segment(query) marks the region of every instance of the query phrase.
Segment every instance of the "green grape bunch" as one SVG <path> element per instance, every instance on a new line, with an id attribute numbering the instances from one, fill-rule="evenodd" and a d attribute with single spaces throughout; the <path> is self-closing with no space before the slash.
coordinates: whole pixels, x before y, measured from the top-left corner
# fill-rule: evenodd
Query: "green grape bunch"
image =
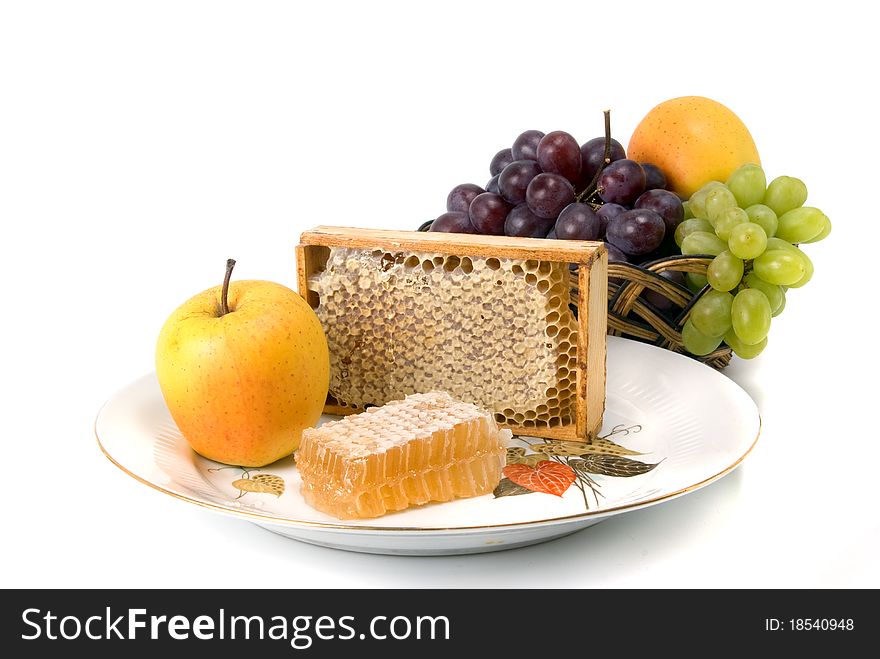
<path id="1" fill-rule="evenodd" d="M 807 186 L 797 178 L 782 175 L 767 184 L 764 170 L 756 164 L 746 164 L 734 171 L 725 183 L 714 181 L 707 183 L 684 203 L 685 219 L 677 227 L 674 238 L 683 254 L 707 254 L 713 256 L 705 277 L 688 272 L 687 284 L 695 293 L 709 287 L 694 304 L 682 329 L 682 339 L 686 349 L 694 355 L 705 355 L 715 351 L 724 341 L 740 358 L 751 359 L 761 353 L 766 346 L 772 318 L 783 312 L 787 289 L 804 286 L 813 275 L 813 263 L 798 245 L 823 240 L 831 232 L 831 222 L 820 209 L 803 205 L 807 199 Z"/>

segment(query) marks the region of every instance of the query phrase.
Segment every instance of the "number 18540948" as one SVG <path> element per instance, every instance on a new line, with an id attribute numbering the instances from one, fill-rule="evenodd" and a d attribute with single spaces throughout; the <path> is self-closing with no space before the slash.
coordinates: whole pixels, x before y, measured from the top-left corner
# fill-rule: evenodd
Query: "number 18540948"
<path id="1" fill-rule="evenodd" d="M 787 620 L 782 620 L 775 618 L 767 618 L 765 621 L 765 630 L 770 631 L 854 631 L 854 620 L 851 618 L 791 618 Z"/>

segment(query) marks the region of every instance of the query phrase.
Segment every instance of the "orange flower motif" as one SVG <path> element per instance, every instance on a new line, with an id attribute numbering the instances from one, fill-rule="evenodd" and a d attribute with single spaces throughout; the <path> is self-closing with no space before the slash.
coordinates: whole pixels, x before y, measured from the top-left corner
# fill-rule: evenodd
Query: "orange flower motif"
<path id="1" fill-rule="evenodd" d="M 503 474 L 511 481 L 523 487 L 536 492 L 541 492 L 561 497 L 566 490 L 572 485 L 576 478 L 576 474 L 572 468 L 564 464 L 548 460 L 541 460 L 533 467 L 526 464 L 514 464 L 506 466 L 503 470 Z"/>

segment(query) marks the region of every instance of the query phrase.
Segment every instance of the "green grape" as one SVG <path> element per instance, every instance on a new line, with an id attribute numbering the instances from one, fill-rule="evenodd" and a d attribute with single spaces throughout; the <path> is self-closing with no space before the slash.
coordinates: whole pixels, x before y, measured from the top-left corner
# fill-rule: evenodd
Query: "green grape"
<path id="1" fill-rule="evenodd" d="M 803 277 L 806 270 L 805 262 L 798 253 L 785 249 L 775 249 L 766 251 L 753 261 L 754 272 L 765 282 L 782 286 L 788 286 L 799 281 Z"/>
<path id="2" fill-rule="evenodd" d="M 749 222 L 749 217 L 743 209 L 735 207 L 723 211 L 716 219 L 714 223 L 714 231 L 718 237 L 724 240 L 729 240 L 731 229 L 736 225 Z"/>
<path id="3" fill-rule="evenodd" d="M 676 243 L 680 248 L 684 238 L 695 231 L 702 231 L 711 233 L 713 231 L 712 227 L 707 220 L 692 218 L 683 221 L 675 228 L 674 238 Z"/>
<path id="4" fill-rule="evenodd" d="M 759 256 L 765 251 L 767 244 L 767 237 L 762 227 L 754 223 L 749 222 L 734 226 L 731 231 L 728 245 L 731 252 L 736 256 L 743 259 L 753 259 Z"/>
<path id="5" fill-rule="evenodd" d="M 737 202 L 732 192 L 724 186 L 719 186 L 709 192 L 706 198 L 705 204 L 707 217 L 710 223 L 714 226 L 718 218 L 724 211 L 737 206 Z"/>
<path id="6" fill-rule="evenodd" d="M 804 252 L 798 250 L 801 258 L 805 266 L 805 271 L 803 277 L 793 284 L 789 285 L 789 288 L 800 288 L 810 281 L 814 272 L 814 267 L 812 262 Z"/>
<path id="7" fill-rule="evenodd" d="M 761 226 L 765 231 L 768 238 L 775 236 L 778 226 L 778 219 L 776 213 L 767 206 L 760 204 L 756 204 L 745 209 L 750 221 Z"/>
<path id="8" fill-rule="evenodd" d="M 783 250 L 794 251 L 800 253 L 800 250 L 795 246 L 788 242 L 777 237 L 771 237 L 773 238 L 768 238 L 766 250 L 768 251 L 773 250 Z"/>
<path id="9" fill-rule="evenodd" d="M 706 276 L 697 273 L 689 272 L 686 275 L 686 285 L 691 292 L 696 293 L 702 290 L 708 283 Z"/>
<path id="10" fill-rule="evenodd" d="M 744 284 L 749 288 L 760 290 L 768 298 L 773 316 L 784 305 L 785 299 L 785 293 L 781 286 L 768 283 L 758 277 L 756 273 L 752 272 L 745 276 L 743 280 Z"/>
<path id="11" fill-rule="evenodd" d="M 729 291 L 734 289 L 740 282 L 743 276 L 744 269 L 744 265 L 742 260 L 734 255 L 729 251 L 723 251 L 712 260 L 707 269 L 707 279 L 709 284 L 717 291 Z"/>
<path id="12" fill-rule="evenodd" d="M 731 327 L 731 310 L 734 297 L 729 293 L 710 289 L 694 303 L 690 313 L 689 318 L 695 328 L 705 335 L 710 337 L 723 336 Z"/>
<path id="13" fill-rule="evenodd" d="M 771 322 L 771 311 L 770 304 L 766 296 L 759 290 L 746 288 L 740 291 L 734 298 L 731 310 L 731 317 L 733 329 L 740 341 L 748 345 L 753 345 L 760 342 L 768 335 Z"/>
<path id="14" fill-rule="evenodd" d="M 784 292 L 782 302 L 778 308 L 778 309 L 773 312 L 771 316 L 775 317 L 781 314 L 784 310 L 786 302 L 785 301 Z"/>
<path id="15" fill-rule="evenodd" d="M 779 216 L 803 205 L 807 198 L 807 188 L 801 180 L 793 177 L 781 176 L 773 180 L 767 188 L 763 203 L 772 209 Z"/>
<path id="16" fill-rule="evenodd" d="M 777 233 L 777 237 L 792 243 L 798 243 L 807 241 L 816 237 L 825 229 L 827 218 L 820 210 L 812 207 L 801 207 L 789 211 L 779 217 Z"/>
<path id="17" fill-rule="evenodd" d="M 728 177 L 726 184 L 735 197 L 739 207 L 745 208 L 762 202 L 766 188 L 766 177 L 762 168 L 758 165 L 752 163 L 743 165 L 737 169 Z"/>
<path id="18" fill-rule="evenodd" d="M 716 188 L 725 185 L 717 181 L 711 181 L 703 186 L 696 192 L 691 197 L 689 201 L 689 207 L 695 218 L 708 219 L 708 215 L 706 209 L 706 198 L 709 193 Z"/>
<path id="19" fill-rule="evenodd" d="M 713 233 L 706 231 L 695 231 L 685 236 L 681 245 L 681 250 L 682 254 L 707 254 L 716 255 L 727 249 L 727 244 L 719 238 Z"/>
<path id="20" fill-rule="evenodd" d="M 744 359 L 751 359 L 757 356 L 763 351 L 767 344 L 767 337 L 755 344 L 751 345 L 743 343 L 737 336 L 734 330 L 727 332 L 724 338 L 725 343 L 732 349 L 737 356 Z"/>
<path id="21" fill-rule="evenodd" d="M 825 216 L 825 224 L 821 232 L 815 237 L 810 239 L 802 242 L 808 243 L 812 243 L 820 241 L 827 237 L 831 233 L 832 227 L 830 220 Z"/>
<path id="22" fill-rule="evenodd" d="M 683 216 L 683 220 L 691 219 L 695 217 L 692 210 L 689 201 L 683 201 L 682 205 L 684 213 Z"/>
<path id="23" fill-rule="evenodd" d="M 717 349 L 722 340 L 721 336 L 715 337 L 707 336 L 698 330 L 689 319 L 685 322 L 681 333 L 684 346 L 690 353 L 701 356 L 706 355 Z"/>

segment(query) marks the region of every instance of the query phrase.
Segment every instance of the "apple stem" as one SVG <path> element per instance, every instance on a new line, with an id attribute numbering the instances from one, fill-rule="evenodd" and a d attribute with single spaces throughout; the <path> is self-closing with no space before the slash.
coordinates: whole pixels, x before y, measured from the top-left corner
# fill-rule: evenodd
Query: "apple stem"
<path id="1" fill-rule="evenodd" d="M 226 271 L 221 294 L 221 316 L 229 313 L 228 300 L 228 291 L 233 269 L 236 263 L 235 259 L 227 259 Z"/>

